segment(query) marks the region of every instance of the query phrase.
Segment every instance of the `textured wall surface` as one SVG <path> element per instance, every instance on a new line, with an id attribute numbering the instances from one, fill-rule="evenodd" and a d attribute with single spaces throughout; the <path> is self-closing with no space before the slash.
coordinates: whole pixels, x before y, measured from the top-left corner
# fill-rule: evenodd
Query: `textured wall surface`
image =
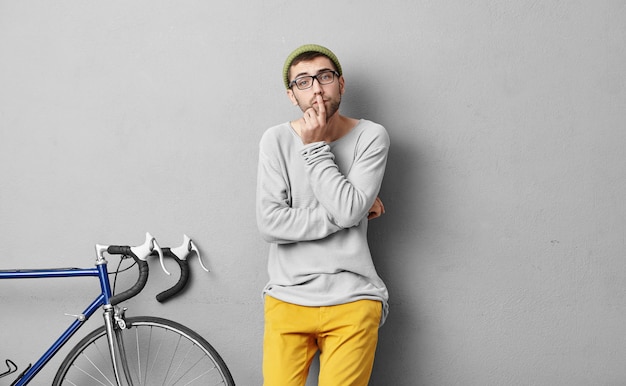
<path id="1" fill-rule="evenodd" d="M 94 244 L 139 244 L 148 230 L 165 246 L 179 245 L 185 232 L 198 244 L 212 272 L 205 274 L 194 260 L 191 287 L 176 301 L 159 305 L 152 296 L 172 280 L 154 268 L 147 291 L 128 303 L 129 315 L 156 314 L 175 319 L 199 331 L 222 353 L 240 386 L 261 384 L 262 301 L 267 247 L 258 235 L 253 214 L 258 140 L 265 128 L 298 116 L 299 111 L 289 103 L 281 83 L 282 60 L 297 45 L 313 42 L 330 46 L 342 61 L 347 85 L 343 114 L 375 120 L 388 128 L 393 144 L 381 196 L 388 213 L 371 223 L 370 234 L 377 267 L 391 290 L 391 315 L 383 327 L 371 385 L 614 385 L 626 383 L 625 290 L 626 144 L 626 7 L 622 1 L 515 1 L 493 2 L 443 1 L 242 1 L 0 1 L 0 268 L 90 266 Z M 63 280 L 0 282 L 0 362 L 9 357 L 22 367 L 35 359 L 65 326 L 99 288 L 87 279 Z M 47 385 L 62 358 L 55 358 L 35 385 Z M 96 315 L 85 329 L 94 328 L 101 320 Z"/>

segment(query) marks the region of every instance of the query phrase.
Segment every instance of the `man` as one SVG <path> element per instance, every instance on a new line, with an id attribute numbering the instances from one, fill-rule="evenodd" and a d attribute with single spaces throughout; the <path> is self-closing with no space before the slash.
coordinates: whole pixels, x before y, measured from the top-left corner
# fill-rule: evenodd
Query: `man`
<path id="1" fill-rule="evenodd" d="M 318 45 L 309 44 L 298 48 L 288 56 L 284 66 L 284 80 L 288 98 L 304 112 L 300 118 L 268 129 L 260 141 L 256 205 L 258 227 L 264 239 L 270 243 L 268 266 L 269 281 L 265 288 L 265 323 L 263 373 L 265 386 L 304 386 L 312 360 L 319 349 L 320 355 L 319 386 L 367 385 L 371 374 L 378 337 L 378 328 L 386 319 L 388 294 L 386 287 L 374 268 L 367 241 L 367 221 L 384 214 L 384 207 L 378 196 L 386 165 L 389 143 L 387 132 L 383 127 L 368 120 L 350 118 L 339 114 L 341 98 L 345 90 L 345 82 L 339 60 L 329 49 Z"/>

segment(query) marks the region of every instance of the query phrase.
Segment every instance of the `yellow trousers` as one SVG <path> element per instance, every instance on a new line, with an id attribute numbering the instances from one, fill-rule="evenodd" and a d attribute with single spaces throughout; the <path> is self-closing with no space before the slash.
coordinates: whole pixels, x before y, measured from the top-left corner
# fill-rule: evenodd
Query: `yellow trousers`
<path id="1" fill-rule="evenodd" d="M 322 307 L 306 307 L 288 303 L 266 296 L 265 301 L 265 321 L 263 366 L 264 386 L 304 386 L 308 375 L 310 365 L 318 349 L 320 353 L 320 363 L 319 386 L 367 386 L 371 374 L 378 337 L 378 331 L 382 310 L 381 302 L 372 300 L 361 300 L 341 305 Z"/>

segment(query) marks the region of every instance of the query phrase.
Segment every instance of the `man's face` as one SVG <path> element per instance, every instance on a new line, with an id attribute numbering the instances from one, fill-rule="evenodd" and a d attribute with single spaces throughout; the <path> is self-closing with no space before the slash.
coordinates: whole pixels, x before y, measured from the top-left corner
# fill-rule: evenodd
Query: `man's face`
<path id="1" fill-rule="evenodd" d="M 291 89 L 287 90 L 288 95 L 294 105 L 298 105 L 303 112 L 312 107 L 317 111 L 316 95 L 320 94 L 323 98 L 327 113 L 327 119 L 331 117 L 338 111 L 341 100 L 341 97 L 344 92 L 344 78 L 341 76 L 335 78 L 333 83 L 322 85 L 316 80 L 313 81 L 313 85 L 309 88 L 304 90 L 300 90 L 294 85 Z M 292 81 L 302 76 L 314 76 L 324 71 L 336 70 L 331 60 L 324 56 L 320 56 L 308 61 L 302 61 L 291 67 L 289 80 Z"/>

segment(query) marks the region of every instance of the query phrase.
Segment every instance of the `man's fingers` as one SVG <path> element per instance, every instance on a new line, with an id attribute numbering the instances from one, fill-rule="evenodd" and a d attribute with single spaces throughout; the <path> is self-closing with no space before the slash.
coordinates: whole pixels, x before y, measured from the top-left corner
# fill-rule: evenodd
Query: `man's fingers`
<path id="1" fill-rule="evenodd" d="M 384 205 L 382 201 L 378 196 L 370 209 L 368 214 L 368 218 L 369 220 L 377 218 L 381 216 L 385 213 L 385 210 Z"/>
<path id="2" fill-rule="evenodd" d="M 324 102 L 322 97 L 321 94 L 316 94 L 316 99 L 318 107 L 318 115 L 320 119 L 324 123 L 326 119 L 326 111 Z"/>
<path id="3" fill-rule="evenodd" d="M 320 94 L 315 94 L 315 103 L 310 107 L 304 111 L 301 122 L 303 123 L 300 134 L 305 144 L 308 143 L 325 140 L 326 131 L 324 130 L 326 125 L 326 111 L 323 98 Z"/>
<path id="4" fill-rule="evenodd" d="M 385 213 L 385 205 L 383 204 L 383 200 L 380 199 L 380 197 L 376 197 L 376 203 L 377 201 L 379 206 L 380 204 L 380 213 L 383 214 Z"/>
<path id="5" fill-rule="evenodd" d="M 303 114 L 303 119 L 305 123 L 309 126 L 316 126 L 317 124 L 317 115 L 318 113 L 312 108 L 308 108 Z"/>

